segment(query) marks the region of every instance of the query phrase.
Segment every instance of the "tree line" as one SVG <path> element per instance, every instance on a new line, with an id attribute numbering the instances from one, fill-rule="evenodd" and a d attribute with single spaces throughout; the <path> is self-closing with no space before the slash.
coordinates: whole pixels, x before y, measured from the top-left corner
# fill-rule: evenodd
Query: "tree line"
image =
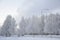
<path id="1" fill-rule="evenodd" d="M 17 24 L 15 19 L 10 15 L 8 15 L 5 21 L 4 22 L 4 23 L 0 29 L 0 36 L 4 36 L 8 37 L 14 35 L 20 36 L 27 35 L 60 35 L 60 14 L 57 13 L 55 14 L 44 15 L 38 16 L 33 16 L 29 18 L 26 18 L 22 17 L 20 22 L 18 23 L 20 24 Z M 17 27 L 18 27 L 18 28 L 17 29 Z"/>

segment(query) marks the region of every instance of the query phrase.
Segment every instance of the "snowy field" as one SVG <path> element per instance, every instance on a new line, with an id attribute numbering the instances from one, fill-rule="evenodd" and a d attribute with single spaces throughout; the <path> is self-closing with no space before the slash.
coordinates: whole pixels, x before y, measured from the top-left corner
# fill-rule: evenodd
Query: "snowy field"
<path id="1" fill-rule="evenodd" d="M 0 40 L 60 40 L 60 38 L 57 38 L 47 37 L 35 36 L 28 36 L 30 37 L 26 36 L 21 36 L 23 37 L 0 37 Z"/>

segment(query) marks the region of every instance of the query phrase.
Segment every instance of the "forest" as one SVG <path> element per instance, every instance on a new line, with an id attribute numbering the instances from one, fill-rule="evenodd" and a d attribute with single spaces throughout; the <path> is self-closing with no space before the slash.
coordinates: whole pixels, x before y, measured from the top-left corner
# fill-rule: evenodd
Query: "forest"
<path id="1" fill-rule="evenodd" d="M 22 17 L 21 18 L 21 22 L 20 20 L 19 24 L 17 24 L 15 18 L 14 18 L 10 15 L 8 15 L 2 26 L 1 28 L 0 26 L 0 36 L 4 36 L 9 37 L 15 35 L 19 36 L 30 35 L 60 35 L 60 14 L 58 13 L 54 14 L 44 15 L 38 16 L 34 16 L 34 15 L 28 18 Z"/>

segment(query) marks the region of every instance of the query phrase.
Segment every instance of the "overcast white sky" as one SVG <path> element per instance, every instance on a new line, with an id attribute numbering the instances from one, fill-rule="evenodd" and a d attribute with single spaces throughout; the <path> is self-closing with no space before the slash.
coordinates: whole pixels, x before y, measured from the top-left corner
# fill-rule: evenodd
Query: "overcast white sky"
<path id="1" fill-rule="evenodd" d="M 20 20 L 18 19 L 22 16 L 30 16 L 34 14 L 35 15 L 39 15 L 41 13 L 39 13 L 41 9 L 51 9 L 49 10 L 60 8 L 60 0 L 0 0 L 0 26 L 4 21 L 5 19 L 8 14 L 12 15 L 16 20 Z"/>

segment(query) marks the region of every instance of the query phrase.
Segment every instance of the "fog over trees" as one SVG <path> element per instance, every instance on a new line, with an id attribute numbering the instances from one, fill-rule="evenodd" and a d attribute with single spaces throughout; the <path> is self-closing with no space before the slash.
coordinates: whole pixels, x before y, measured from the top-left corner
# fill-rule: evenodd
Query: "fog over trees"
<path id="1" fill-rule="evenodd" d="M 22 17 L 20 22 L 18 23 L 20 24 L 17 24 L 15 19 L 10 15 L 8 15 L 5 21 L 4 22 L 4 23 L 0 29 L 0 36 L 4 36 L 8 37 L 14 35 L 20 36 L 25 35 L 60 35 L 60 14 L 58 13 L 54 14 L 44 15 L 38 16 L 34 16 L 27 18 Z M 17 27 L 18 25 L 18 29 Z"/>

